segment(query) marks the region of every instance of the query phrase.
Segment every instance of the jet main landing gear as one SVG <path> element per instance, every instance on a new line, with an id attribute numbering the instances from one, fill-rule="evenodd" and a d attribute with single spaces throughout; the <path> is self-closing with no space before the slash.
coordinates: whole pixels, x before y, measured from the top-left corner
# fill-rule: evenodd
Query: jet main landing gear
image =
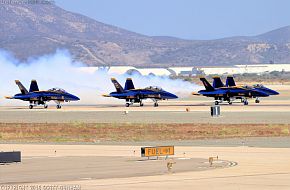
<path id="1" fill-rule="evenodd" d="M 140 107 L 143 107 L 144 105 L 142 101 L 140 101 Z"/>
<path id="2" fill-rule="evenodd" d="M 126 102 L 125 106 L 127 107 L 131 107 L 129 106 L 133 105 L 134 102 L 132 101 L 128 102 Z"/>

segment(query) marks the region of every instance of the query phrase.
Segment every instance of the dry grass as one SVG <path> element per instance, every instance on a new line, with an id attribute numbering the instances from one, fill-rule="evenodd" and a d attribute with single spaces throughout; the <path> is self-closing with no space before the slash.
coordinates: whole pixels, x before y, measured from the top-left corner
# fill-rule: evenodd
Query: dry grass
<path id="1" fill-rule="evenodd" d="M 219 138 L 250 137 L 262 137 L 285 136 L 290 136 L 290 125 L 275 125 L 253 124 L 230 124 L 226 125 L 222 124 L 103 124 L 81 123 L 53 124 L 49 123 L 33 124 L 27 124 L 23 123 L 19 124 L 4 123 L 0 123 L 0 141 L 5 142 L 13 141 L 20 142 L 103 142 L 114 141 L 112 142 L 131 141 L 149 141 L 182 140 L 208 139 Z"/>

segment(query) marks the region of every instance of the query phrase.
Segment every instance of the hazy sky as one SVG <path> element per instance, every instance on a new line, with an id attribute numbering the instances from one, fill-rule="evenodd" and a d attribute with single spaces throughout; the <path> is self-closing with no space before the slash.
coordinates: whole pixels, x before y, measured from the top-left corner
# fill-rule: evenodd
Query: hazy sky
<path id="1" fill-rule="evenodd" d="M 128 30 L 147 35 L 154 36 L 171 36 L 188 39 L 211 39 L 241 35 L 255 35 L 285 26 L 290 25 L 290 0 L 72 0 L 56 0 L 56 4 L 67 10 L 80 13 L 95 19 L 101 22 L 121 27 Z"/>

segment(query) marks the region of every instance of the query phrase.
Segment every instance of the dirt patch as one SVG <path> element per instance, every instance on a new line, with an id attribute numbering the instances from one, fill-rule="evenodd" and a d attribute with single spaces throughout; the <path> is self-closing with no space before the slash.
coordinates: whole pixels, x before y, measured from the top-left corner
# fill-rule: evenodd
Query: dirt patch
<path id="1" fill-rule="evenodd" d="M 148 141 L 154 141 L 158 140 L 163 141 L 175 140 L 179 141 L 184 140 L 209 139 L 244 137 L 269 137 L 290 136 L 290 124 L 124 124 L 105 124 L 83 123 L 68 123 L 64 124 L 42 123 L 0 123 L 0 141 L 9 142 L 93 142 L 114 142 L 131 141 L 135 142 Z"/>

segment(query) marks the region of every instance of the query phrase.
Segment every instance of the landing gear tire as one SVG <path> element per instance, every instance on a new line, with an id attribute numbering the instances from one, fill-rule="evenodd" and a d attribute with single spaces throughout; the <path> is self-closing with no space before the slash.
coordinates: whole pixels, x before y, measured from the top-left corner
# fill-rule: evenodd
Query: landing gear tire
<path id="1" fill-rule="evenodd" d="M 57 109 L 61 109 L 61 105 L 57 105 L 57 107 L 56 105 Z"/>
<path id="2" fill-rule="evenodd" d="M 219 101 L 215 101 L 215 105 L 219 105 Z"/>
<path id="3" fill-rule="evenodd" d="M 248 101 L 246 100 L 242 103 L 244 103 L 244 105 L 248 105 Z"/>
<path id="4" fill-rule="evenodd" d="M 232 105 L 234 103 L 230 101 L 229 103 L 228 101 L 229 105 Z"/>
<path id="5" fill-rule="evenodd" d="M 130 106 L 130 103 L 126 103 L 125 106 L 128 107 Z"/>
<path id="6" fill-rule="evenodd" d="M 33 105 L 29 105 L 29 109 L 33 109 Z"/>
<path id="7" fill-rule="evenodd" d="M 260 103 L 260 100 L 256 99 L 255 102 L 256 103 Z"/>
<path id="8" fill-rule="evenodd" d="M 140 107 L 143 107 L 144 105 L 141 101 L 140 103 Z"/>
<path id="9" fill-rule="evenodd" d="M 154 107 L 158 107 L 159 106 L 157 102 L 155 102 L 154 105 Z"/>
<path id="10" fill-rule="evenodd" d="M 44 105 L 44 108 L 47 109 L 48 107 L 48 105 Z"/>

